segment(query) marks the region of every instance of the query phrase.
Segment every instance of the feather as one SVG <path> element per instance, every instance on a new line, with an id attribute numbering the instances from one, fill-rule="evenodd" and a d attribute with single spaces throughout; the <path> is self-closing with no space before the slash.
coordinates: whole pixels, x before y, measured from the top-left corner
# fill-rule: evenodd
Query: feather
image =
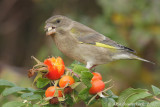
<path id="1" fill-rule="evenodd" d="M 74 25 L 70 31 L 73 35 L 79 42 L 80 43 L 88 44 L 93 45 L 100 47 L 109 48 L 121 50 L 124 50 L 128 52 L 132 52 L 135 53 L 135 51 L 129 48 L 119 44 L 107 37 L 97 32 L 92 29 L 77 22 L 74 22 Z M 75 26 L 78 24 L 79 26 Z M 81 24 L 81 27 L 78 27 L 80 26 Z"/>

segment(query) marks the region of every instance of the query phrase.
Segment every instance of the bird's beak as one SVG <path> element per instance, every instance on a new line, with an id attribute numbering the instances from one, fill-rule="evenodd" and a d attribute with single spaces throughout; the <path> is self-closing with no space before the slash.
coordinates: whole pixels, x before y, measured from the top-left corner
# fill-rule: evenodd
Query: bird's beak
<path id="1" fill-rule="evenodd" d="M 46 25 L 45 27 L 46 35 L 46 36 L 50 36 L 55 34 L 56 32 L 56 27 Z"/>

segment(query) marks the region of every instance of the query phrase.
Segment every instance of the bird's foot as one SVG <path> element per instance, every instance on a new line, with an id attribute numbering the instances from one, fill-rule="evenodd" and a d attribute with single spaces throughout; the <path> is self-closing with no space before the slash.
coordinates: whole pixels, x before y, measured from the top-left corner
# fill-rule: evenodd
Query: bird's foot
<path id="1" fill-rule="evenodd" d="M 96 65 L 93 65 L 93 66 L 89 68 L 89 70 L 92 74 L 93 70 L 94 72 L 95 70 Z"/>

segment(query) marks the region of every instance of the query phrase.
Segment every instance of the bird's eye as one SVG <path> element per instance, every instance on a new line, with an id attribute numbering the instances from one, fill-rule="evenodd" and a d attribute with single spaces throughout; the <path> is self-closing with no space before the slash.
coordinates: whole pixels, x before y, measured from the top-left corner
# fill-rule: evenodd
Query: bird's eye
<path id="1" fill-rule="evenodd" d="M 56 20 L 57 23 L 60 23 L 60 20 Z"/>

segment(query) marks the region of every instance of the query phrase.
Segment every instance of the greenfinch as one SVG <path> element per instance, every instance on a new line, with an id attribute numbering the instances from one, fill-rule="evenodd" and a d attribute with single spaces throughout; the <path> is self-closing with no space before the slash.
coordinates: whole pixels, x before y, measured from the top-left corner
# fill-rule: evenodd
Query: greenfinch
<path id="1" fill-rule="evenodd" d="M 84 25 L 73 20 L 67 17 L 59 15 L 55 15 L 48 19 L 45 26 L 46 34 L 47 35 L 51 36 L 52 38 L 59 50 L 67 56 L 82 63 L 86 64 L 86 68 L 91 69 L 96 66 L 101 64 L 105 64 L 110 62 L 113 61 L 121 59 L 136 59 L 147 62 L 151 62 L 135 55 L 132 53 L 135 53 L 135 51 L 131 49 L 119 44 L 107 37 Z"/>

